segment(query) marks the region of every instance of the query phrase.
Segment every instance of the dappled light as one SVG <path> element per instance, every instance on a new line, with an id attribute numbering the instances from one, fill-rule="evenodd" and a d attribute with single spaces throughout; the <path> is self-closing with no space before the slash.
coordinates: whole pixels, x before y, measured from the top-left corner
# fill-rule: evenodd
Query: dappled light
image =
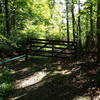
<path id="1" fill-rule="evenodd" d="M 83 97 L 85 96 L 81 97 L 77 97 L 72 100 L 90 100 L 90 98 L 88 97 Z"/>
<path id="2" fill-rule="evenodd" d="M 100 100 L 100 0 L 0 0 L 0 100 Z"/>
<path id="3" fill-rule="evenodd" d="M 42 71 L 40 72 L 34 73 L 34 74 L 30 76 L 20 80 L 16 80 L 15 85 L 16 89 L 22 88 L 26 88 L 25 87 L 33 85 L 41 81 L 47 74 L 46 72 Z"/>
<path id="4" fill-rule="evenodd" d="M 27 63 L 25 62 L 16 63 L 16 67 L 13 67 L 13 71 L 15 68 L 15 73 L 13 73 L 15 78 L 15 89 L 13 94 L 13 98 L 16 100 L 26 100 L 28 99 L 33 100 L 33 97 L 37 100 L 46 100 L 49 98 L 51 99 L 49 100 L 63 100 L 67 98 L 67 100 L 91 100 L 91 98 L 99 98 L 99 87 L 98 89 L 99 83 L 99 79 L 98 75 L 100 70 L 98 69 L 97 71 L 97 65 L 94 63 L 93 62 L 89 63 L 79 62 L 75 63 L 75 62 L 70 64 L 70 62 L 65 61 L 67 60 L 55 59 L 39 57 L 41 58 L 37 57 L 33 58 L 33 56 Z M 39 60 L 41 61 L 39 64 L 37 60 Z M 17 67 L 20 66 L 20 68 Z M 92 99 L 95 100 L 97 99 Z M 12 70 L 12 67 L 11 68 Z"/>

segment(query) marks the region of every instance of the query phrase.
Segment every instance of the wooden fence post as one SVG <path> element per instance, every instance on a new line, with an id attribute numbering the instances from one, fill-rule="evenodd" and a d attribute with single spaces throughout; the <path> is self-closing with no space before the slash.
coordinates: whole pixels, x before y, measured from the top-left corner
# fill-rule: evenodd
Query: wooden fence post
<path id="1" fill-rule="evenodd" d="M 29 60 L 28 59 L 28 53 L 29 49 L 27 48 L 26 47 L 26 52 L 25 61 Z"/>
<path id="2" fill-rule="evenodd" d="M 54 55 L 54 44 L 52 40 L 52 58 Z"/>
<path id="3" fill-rule="evenodd" d="M 78 45 L 76 41 L 75 46 L 75 59 L 78 60 Z"/>
<path id="4" fill-rule="evenodd" d="M 26 52 L 25 61 L 29 60 L 28 59 L 28 56 L 30 47 L 29 42 L 29 38 L 27 38 L 26 48 Z"/>

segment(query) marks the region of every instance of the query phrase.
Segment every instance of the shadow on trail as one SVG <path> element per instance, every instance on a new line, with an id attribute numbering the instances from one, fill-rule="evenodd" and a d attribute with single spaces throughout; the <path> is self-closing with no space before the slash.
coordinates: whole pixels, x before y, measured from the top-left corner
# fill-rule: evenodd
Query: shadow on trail
<path id="1" fill-rule="evenodd" d="M 80 64 L 74 63 L 69 63 L 68 61 L 62 60 L 49 59 L 45 59 L 41 58 L 43 59 L 32 59 L 27 62 L 22 62 L 22 63 L 17 65 L 17 67 L 21 67 L 18 69 L 14 69 L 16 70 L 15 77 L 16 80 L 23 80 L 23 79 L 31 76 L 35 77 L 36 73 L 39 74 L 38 72 L 48 73 L 41 79 L 41 80 L 33 84 L 29 85 L 25 87 L 15 89 L 15 93 L 14 94 L 15 100 L 74 100 L 74 98 L 82 96 L 87 96 L 87 97 L 91 98 L 86 100 L 94 100 L 96 99 L 92 99 L 97 95 L 99 95 L 98 90 L 99 92 L 100 86 L 100 68 L 94 63 L 78 63 Z M 40 76 L 36 77 L 39 78 L 39 77 Z M 33 81 L 35 81 L 34 79 Z"/>

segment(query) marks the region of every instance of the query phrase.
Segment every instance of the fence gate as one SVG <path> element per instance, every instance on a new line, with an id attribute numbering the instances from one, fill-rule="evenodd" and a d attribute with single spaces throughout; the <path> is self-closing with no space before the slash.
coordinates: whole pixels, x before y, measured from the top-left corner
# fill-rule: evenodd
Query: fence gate
<path id="1" fill-rule="evenodd" d="M 66 41 L 54 40 L 40 39 L 30 39 L 29 44 L 29 49 L 28 54 L 35 56 L 40 56 L 55 57 L 61 58 L 72 57 L 76 57 L 77 55 L 77 43 L 72 41 L 68 42 Z"/>

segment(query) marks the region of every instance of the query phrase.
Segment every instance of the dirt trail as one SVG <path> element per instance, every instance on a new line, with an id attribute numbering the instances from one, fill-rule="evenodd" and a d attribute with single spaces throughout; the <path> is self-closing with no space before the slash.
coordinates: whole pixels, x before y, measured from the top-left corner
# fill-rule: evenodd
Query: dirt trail
<path id="1" fill-rule="evenodd" d="M 95 68 L 95 65 L 91 64 L 90 65 L 88 64 L 67 64 L 66 62 L 58 61 L 51 62 L 44 61 L 40 63 L 37 62 L 33 63 L 33 61 L 30 61 L 27 63 L 18 64 L 15 69 L 17 71 L 14 73 L 15 79 L 15 84 L 14 82 L 15 90 L 15 91 L 13 95 L 13 99 L 16 100 L 100 100 L 100 90 L 99 85 L 97 81 L 98 80 L 94 79 L 100 75 L 100 73 L 98 73 L 100 70 L 100 69 Z M 20 66 L 22 67 L 17 67 Z M 91 80 L 94 80 L 94 82 L 93 81 Z M 95 81 L 96 83 L 94 84 Z M 30 66 L 32 67 L 29 67 Z"/>

